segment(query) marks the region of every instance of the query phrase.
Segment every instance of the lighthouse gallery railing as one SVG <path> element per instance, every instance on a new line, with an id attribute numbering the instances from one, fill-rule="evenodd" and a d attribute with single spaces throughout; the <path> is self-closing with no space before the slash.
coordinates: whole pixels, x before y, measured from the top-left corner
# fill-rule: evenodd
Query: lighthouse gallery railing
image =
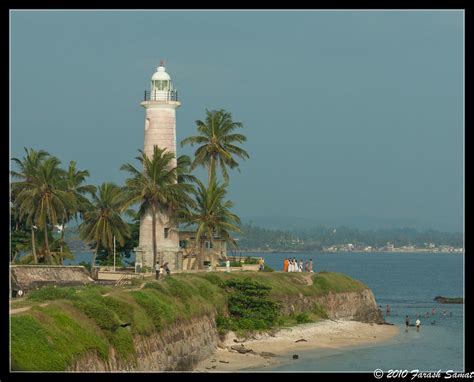
<path id="1" fill-rule="evenodd" d="M 178 101 L 178 94 L 176 90 L 164 91 L 154 90 L 156 91 L 145 91 L 144 94 L 144 101 Z"/>

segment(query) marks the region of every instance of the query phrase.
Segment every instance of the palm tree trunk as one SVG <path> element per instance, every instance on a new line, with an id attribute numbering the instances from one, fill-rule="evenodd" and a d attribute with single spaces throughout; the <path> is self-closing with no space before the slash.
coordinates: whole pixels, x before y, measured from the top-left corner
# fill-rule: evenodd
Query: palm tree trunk
<path id="1" fill-rule="evenodd" d="M 208 188 L 211 182 L 212 174 L 214 173 L 215 175 L 216 168 L 215 170 L 216 162 L 216 158 L 212 154 L 209 165 L 208 178 Z"/>
<path id="2" fill-rule="evenodd" d="M 47 224 L 45 220 L 44 225 L 44 234 L 45 246 L 45 250 L 46 260 L 48 264 L 52 264 L 52 260 L 50 251 L 49 247 L 48 234 Z"/>
<path id="3" fill-rule="evenodd" d="M 65 224 L 63 222 L 62 225 L 61 237 L 60 252 L 60 262 L 62 266 L 64 264 L 63 251 L 64 236 L 65 236 L 64 232 L 65 228 Z"/>
<path id="4" fill-rule="evenodd" d="M 203 263 L 204 261 L 204 243 L 205 242 L 201 241 L 200 248 L 199 262 L 198 265 L 199 269 L 203 269 L 204 267 Z"/>
<path id="5" fill-rule="evenodd" d="M 31 226 L 32 238 L 32 251 L 34 260 L 34 264 L 36 264 L 38 263 L 36 251 L 35 240 L 34 228 L 32 227 Z"/>
<path id="6" fill-rule="evenodd" d="M 95 263 L 96 259 L 99 246 L 99 242 L 98 242 L 94 251 L 93 259 L 92 262 L 91 267 L 94 267 L 95 265 Z"/>
<path id="7" fill-rule="evenodd" d="M 156 263 L 157 259 L 156 230 L 156 207 L 154 203 L 152 203 L 152 227 L 153 255 L 153 263 L 152 267 L 154 267 Z M 162 265 L 162 263 L 160 260 L 160 265 Z"/>

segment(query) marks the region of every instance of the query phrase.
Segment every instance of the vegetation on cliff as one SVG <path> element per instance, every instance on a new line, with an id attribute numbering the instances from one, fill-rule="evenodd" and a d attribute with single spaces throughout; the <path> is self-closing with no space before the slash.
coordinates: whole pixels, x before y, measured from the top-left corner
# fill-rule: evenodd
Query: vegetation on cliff
<path id="1" fill-rule="evenodd" d="M 118 359 L 126 365 L 134 365 L 137 358 L 133 342 L 134 336 L 149 336 L 153 333 L 162 332 L 168 325 L 206 315 L 216 317 L 219 331 L 234 330 L 264 330 L 277 326 L 311 321 L 325 316 L 324 310 L 318 306 L 291 316 L 284 316 L 278 307 L 283 298 L 301 296 L 323 296 L 330 292 L 353 292 L 368 289 L 366 285 L 341 274 L 323 272 L 312 276 L 312 285 L 302 274 L 264 273 L 252 273 L 248 272 L 222 273 L 177 274 L 159 281 L 148 281 L 141 290 L 135 286 L 118 288 L 98 286 L 59 288 L 45 288 L 33 291 L 26 298 L 33 308 L 11 316 L 11 350 L 12 370 L 65 370 L 81 355 L 95 353 L 103 360 L 108 360 L 112 347 Z M 39 306 L 46 301 L 47 306 Z"/>

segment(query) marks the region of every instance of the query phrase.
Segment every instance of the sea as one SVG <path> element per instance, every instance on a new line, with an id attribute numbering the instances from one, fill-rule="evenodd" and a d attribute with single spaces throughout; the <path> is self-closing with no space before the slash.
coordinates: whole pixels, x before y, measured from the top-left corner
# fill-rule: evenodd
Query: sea
<path id="1" fill-rule="evenodd" d="M 341 272 L 361 281 L 370 287 L 388 322 L 398 326 L 400 331 L 395 337 L 383 343 L 369 346 L 357 346 L 335 350 L 314 350 L 298 352 L 298 359 L 293 359 L 293 353 L 279 359 L 280 363 L 275 366 L 250 369 L 247 371 L 284 372 L 314 372 L 318 371 L 333 372 L 372 372 L 379 368 L 385 373 L 390 370 L 405 370 L 411 373 L 417 370 L 421 372 L 463 372 L 465 367 L 464 312 L 464 304 L 441 304 L 434 301 L 435 296 L 456 297 L 464 297 L 464 255 L 460 253 L 400 253 L 390 252 L 376 253 L 337 252 L 312 254 L 304 253 L 246 253 L 242 256 L 252 256 L 263 257 L 267 265 L 278 271 L 283 269 L 283 262 L 286 257 L 295 257 L 304 261 L 312 259 L 314 272 L 324 271 Z M 405 331 L 405 318 L 407 314 L 412 324 L 416 321 L 416 315 L 420 315 L 421 325 L 419 333 L 414 326 Z M 75 262 L 90 261 L 91 254 L 77 254 Z M 390 316 L 386 314 L 386 304 L 390 305 Z M 425 318 L 425 312 L 429 312 L 429 317 Z"/>

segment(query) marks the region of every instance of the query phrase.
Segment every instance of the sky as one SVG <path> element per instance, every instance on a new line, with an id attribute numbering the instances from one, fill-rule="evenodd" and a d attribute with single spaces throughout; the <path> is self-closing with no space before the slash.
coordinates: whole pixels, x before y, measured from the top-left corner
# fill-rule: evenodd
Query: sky
<path id="1" fill-rule="evenodd" d="M 204 119 L 205 111 L 224 108 L 245 126 L 241 131 L 248 139 L 244 146 L 251 158 L 240 163 L 240 172 L 232 171 L 228 197 L 235 202 L 235 212 L 245 219 L 255 217 L 298 219 L 326 224 L 358 224 L 381 221 L 402 225 L 459 232 L 463 230 L 464 150 L 464 25 L 463 11 L 107 11 L 11 11 L 10 98 L 10 157 L 23 157 L 23 147 L 43 149 L 60 158 L 65 167 L 70 160 L 76 160 L 78 168 L 90 170 L 90 183 L 97 184 L 107 181 L 123 184 L 127 174 L 118 169 L 125 162 L 136 164 L 135 157 L 143 147 L 145 110 L 140 106 L 144 91 L 149 89 L 151 77 L 162 58 L 178 90 L 181 106 L 177 111 L 178 154 L 192 155 L 196 147 L 179 147 L 180 140 L 196 133 L 195 120 Z M 205 180 L 204 170 L 196 172 Z"/>

